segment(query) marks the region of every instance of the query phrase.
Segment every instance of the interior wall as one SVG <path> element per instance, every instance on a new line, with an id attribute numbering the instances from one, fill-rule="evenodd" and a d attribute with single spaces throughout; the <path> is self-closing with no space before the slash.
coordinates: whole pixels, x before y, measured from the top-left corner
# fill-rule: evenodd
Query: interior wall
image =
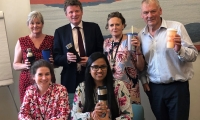
<path id="1" fill-rule="evenodd" d="M 11 59 L 11 62 L 13 62 L 14 55 L 14 51 L 15 45 L 19 37 L 29 34 L 29 29 L 28 29 L 26 24 L 27 16 L 30 11 L 30 0 L 0 0 L 0 11 L 2 11 L 4 12 L 5 22 L 7 34 L 8 42 L 9 46 L 9 50 Z M 19 72 L 13 70 L 14 83 L 11 86 L 10 84 L 10 88 L 16 104 L 19 109 L 20 104 L 19 99 L 18 84 Z M 17 120 L 17 115 L 16 118 Z"/>
<path id="2" fill-rule="evenodd" d="M 29 0 L 0 0 L 0 11 L 4 11 L 8 40 L 9 44 L 9 48 L 11 60 L 13 63 L 14 52 L 14 48 L 17 41 L 19 37 L 29 34 L 29 31 L 26 25 L 26 22 L 27 16 L 30 11 L 30 5 Z M 190 119 L 188 120 L 200 120 L 200 114 L 198 113 L 200 110 L 200 105 L 198 102 L 200 99 L 200 92 L 199 94 L 200 89 L 199 84 L 200 86 L 200 79 L 199 81 L 200 75 L 199 73 L 200 69 L 200 55 L 198 55 L 198 57 L 197 61 L 193 64 L 194 66 L 195 74 L 194 78 L 190 81 L 190 92 L 191 96 L 190 115 Z M 145 112 L 145 120 L 155 120 L 155 118 L 152 113 L 147 96 L 146 95 L 143 91 L 142 87 L 140 87 L 141 90 L 142 104 L 144 108 Z M 19 96 L 18 88 L 19 72 L 13 70 L 14 82 L 10 87 L 15 100 L 16 104 L 18 108 L 20 107 Z M 59 82 L 60 76 L 60 72 L 61 68 L 55 69 L 56 73 L 56 77 Z M 47 28 L 51 26 L 46 26 Z M 140 22 L 143 23 L 143 21 Z"/>
<path id="3" fill-rule="evenodd" d="M 199 115 L 200 107 L 200 103 L 199 105 L 200 97 L 200 86 L 199 88 L 200 82 L 200 52 L 197 58 L 196 62 L 193 63 L 194 71 L 195 72 L 194 76 L 192 80 L 191 79 L 189 83 L 190 87 L 190 113 L 189 120 L 200 120 L 200 113 Z"/>

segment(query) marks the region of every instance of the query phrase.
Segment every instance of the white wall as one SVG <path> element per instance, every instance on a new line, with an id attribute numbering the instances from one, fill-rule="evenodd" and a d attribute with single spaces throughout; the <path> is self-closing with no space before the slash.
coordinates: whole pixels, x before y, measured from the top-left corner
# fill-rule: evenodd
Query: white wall
<path id="1" fill-rule="evenodd" d="M 199 88 L 200 82 L 200 52 L 197 59 L 197 61 L 193 63 L 193 67 L 194 67 L 195 74 L 192 80 L 189 82 L 190 86 L 190 115 L 189 120 L 200 120 L 200 103 L 199 105 L 200 97 L 200 86 Z"/>
<path id="2" fill-rule="evenodd" d="M 13 61 L 14 53 L 14 48 L 18 38 L 22 36 L 24 36 L 30 33 L 26 25 L 26 22 L 27 16 L 30 11 L 30 5 L 29 0 L 0 0 L 0 11 L 4 11 L 6 25 L 8 38 L 9 43 L 9 47 L 11 59 L 11 61 Z M 190 82 L 191 103 L 190 108 L 190 119 L 188 120 L 200 120 L 200 115 L 199 113 L 200 109 L 200 105 L 198 102 L 200 99 L 200 89 L 199 84 L 200 86 L 200 73 L 199 75 L 200 67 L 200 55 L 198 55 L 198 57 L 197 61 L 192 65 L 194 65 L 195 75 L 194 77 Z M 148 99 L 146 95 L 143 91 L 142 86 L 141 89 L 142 104 L 144 108 L 145 112 L 145 120 L 155 120 L 155 117 L 154 117 L 150 108 Z M 15 102 L 17 103 L 18 109 L 20 105 L 19 99 L 18 84 L 19 72 L 17 72 L 13 70 L 14 82 L 14 84 L 10 86 L 12 92 L 14 96 Z M 59 83 L 60 76 L 60 72 L 61 68 L 57 69 L 56 70 L 56 77 Z M 45 30 L 44 33 L 48 33 Z M 51 26 L 47 26 L 45 27 L 49 27 Z"/>
<path id="3" fill-rule="evenodd" d="M 26 25 L 27 16 L 30 11 L 30 1 L 28 0 L 0 0 L 0 11 L 3 11 L 4 13 L 6 27 L 8 40 L 10 54 L 11 60 L 13 63 L 14 51 L 15 45 L 19 37 L 29 34 L 29 31 Z M 17 103 L 18 109 L 20 105 L 19 99 L 18 84 L 19 72 L 17 72 L 13 70 L 14 82 L 10 87 L 16 103 Z M 16 117 L 17 119 L 17 116 Z"/>

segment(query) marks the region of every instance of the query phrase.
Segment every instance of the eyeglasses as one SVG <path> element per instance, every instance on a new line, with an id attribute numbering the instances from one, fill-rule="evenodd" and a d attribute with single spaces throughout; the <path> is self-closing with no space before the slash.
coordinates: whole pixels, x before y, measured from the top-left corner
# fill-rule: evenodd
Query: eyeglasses
<path id="1" fill-rule="evenodd" d="M 104 70 L 108 69 L 107 68 L 107 66 L 105 65 L 100 66 L 96 65 L 92 66 L 90 66 L 93 71 L 98 71 L 99 69 Z"/>

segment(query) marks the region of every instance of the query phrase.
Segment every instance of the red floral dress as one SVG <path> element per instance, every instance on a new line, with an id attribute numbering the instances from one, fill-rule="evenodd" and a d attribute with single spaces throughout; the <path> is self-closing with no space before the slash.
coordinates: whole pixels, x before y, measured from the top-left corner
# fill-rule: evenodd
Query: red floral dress
<path id="1" fill-rule="evenodd" d="M 22 105 L 21 105 L 18 117 L 19 120 L 66 120 L 68 117 L 70 113 L 69 103 L 68 99 L 68 95 L 67 91 L 65 87 L 59 84 L 51 84 L 45 93 L 42 95 L 39 94 L 38 89 L 36 85 L 32 85 L 28 87 L 26 92 L 24 98 Z"/>
<path id="2" fill-rule="evenodd" d="M 114 71 L 113 76 L 115 79 L 123 81 L 129 91 L 131 98 L 132 103 L 139 104 L 141 103 L 140 97 L 139 84 L 138 77 L 138 73 L 135 65 L 137 61 L 135 52 L 133 51 L 129 51 L 127 45 L 128 47 L 128 40 L 123 40 L 119 46 L 117 53 L 116 52 L 118 45 L 118 43 L 114 43 L 113 48 L 112 46 L 112 42 L 110 38 L 104 40 L 104 52 L 107 56 L 107 57 L 110 62 L 111 67 L 112 69 L 111 56 L 113 56 L 113 59 L 116 53 L 115 64 L 115 65 L 113 68 L 115 72 Z"/>
<path id="3" fill-rule="evenodd" d="M 38 50 L 34 45 L 34 44 L 30 38 L 31 37 L 27 36 L 19 38 L 19 42 L 21 47 L 22 57 L 22 63 L 24 63 L 24 62 L 27 58 L 27 48 L 31 48 L 32 51 L 35 57 L 35 61 L 36 60 L 42 59 L 42 50 L 46 49 L 50 49 L 51 50 L 51 54 L 52 54 L 53 46 L 53 36 L 47 35 L 46 35 L 44 39 L 39 48 Z M 31 79 L 30 72 L 29 70 L 22 70 L 20 74 L 19 87 L 20 99 L 21 103 L 22 103 L 25 92 L 27 87 L 35 82 Z"/>

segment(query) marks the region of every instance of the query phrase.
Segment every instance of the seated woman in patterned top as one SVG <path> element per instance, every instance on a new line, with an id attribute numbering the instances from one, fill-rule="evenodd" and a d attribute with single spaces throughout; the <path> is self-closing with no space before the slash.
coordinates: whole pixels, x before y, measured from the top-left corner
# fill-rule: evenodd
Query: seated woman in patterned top
<path id="1" fill-rule="evenodd" d="M 76 90 L 74 98 L 73 107 L 71 111 L 71 119 L 74 120 L 89 120 L 87 119 L 94 120 L 131 120 L 131 117 L 133 117 L 132 108 L 130 100 L 130 96 L 129 92 L 123 82 L 118 80 L 113 80 L 113 78 L 110 66 L 106 56 L 102 53 L 98 52 L 94 52 L 89 58 L 86 64 L 85 78 L 85 82 L 80 83 Z M 106 86 L 107 88 L 107 105 L 106 105 L 102 102 L 98 102 L 97 93 L 97 88 L 100 86 Z M 105 114 L 106 112 L 106 116 L 102 118 L 102 114 Z"/>
<path id="2" fill-rule="evenodd" d="M 33 64 L 31 68 L 31 73 L 32 77 L 36 84 L 28 87 L 25 94 L 22 105 L 21 104 L 20 111 L 18 117 L 19 120 L 65 120 L 67 119 L 70 112 L 69 106 L 68 95 L 67 91 L 65 87 L 59 84 L 52 83 L 52 81 L 55 81 L 55 76 L 53 66 L 52 64 L 42 59 L 40 59 Z"/>

